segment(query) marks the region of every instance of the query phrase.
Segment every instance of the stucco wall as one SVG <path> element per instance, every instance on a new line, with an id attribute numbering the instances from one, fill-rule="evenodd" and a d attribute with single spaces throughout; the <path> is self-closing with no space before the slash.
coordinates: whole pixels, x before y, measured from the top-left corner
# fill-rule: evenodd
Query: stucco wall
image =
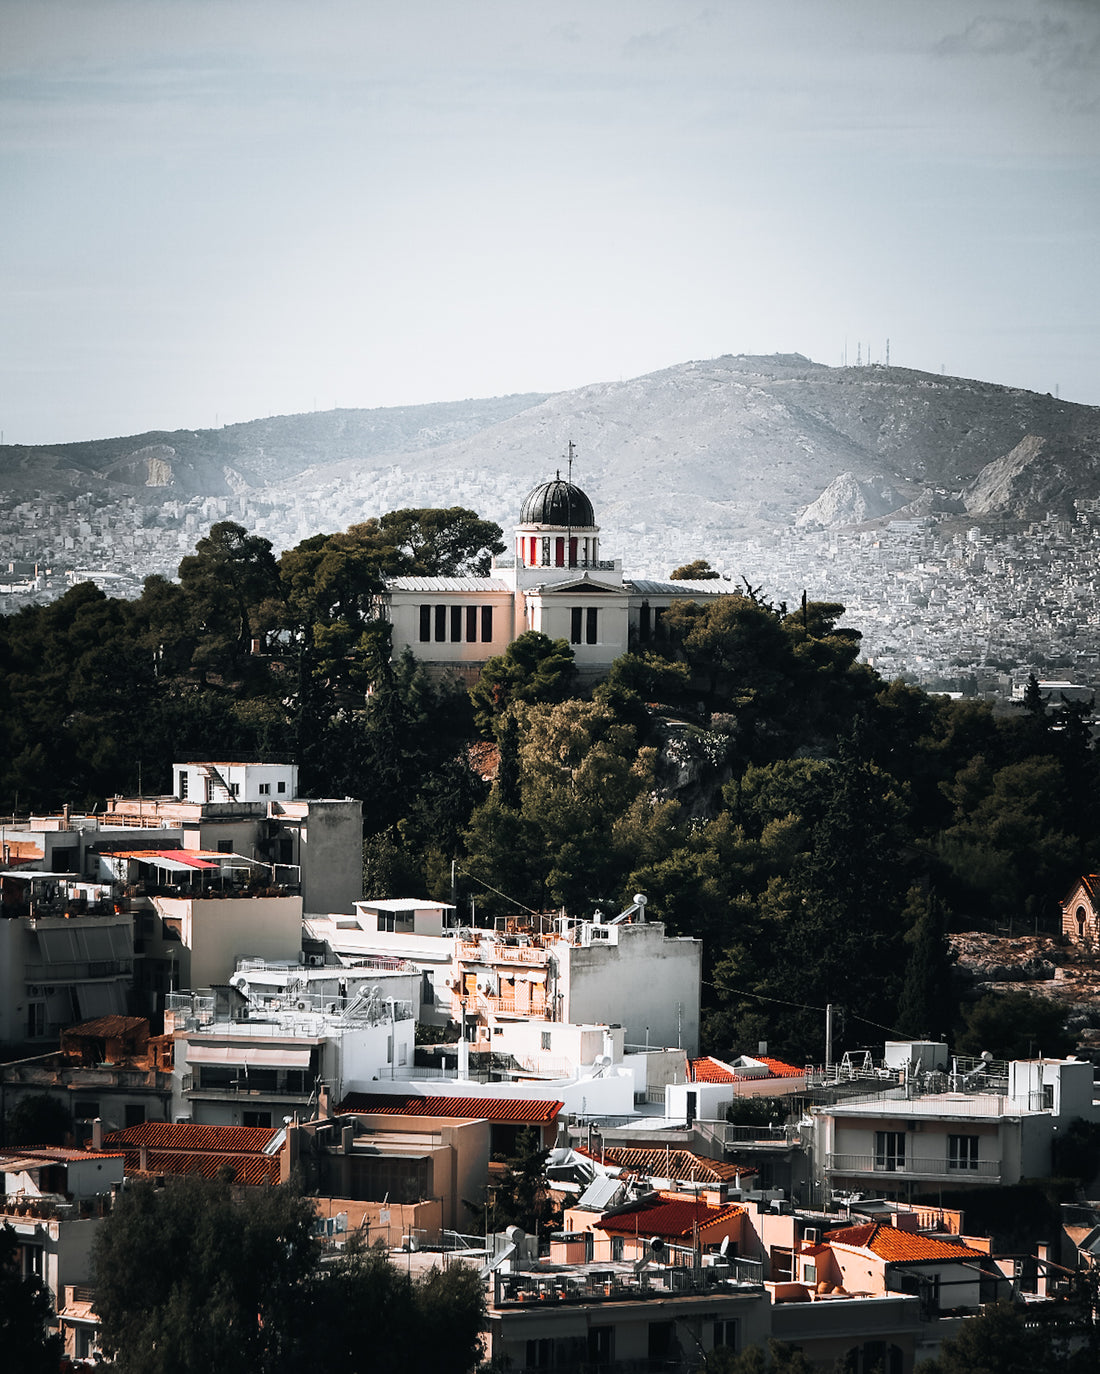
<path id="1" fill-rule="evenodd" d="M 307 819 L 301 830 L 302 899 L 304 911 L 311 913 L 352 912 L 356 901 L 362 898 L 362 801 L 353 799 L 339 800 L 310 800 Z"/>
<path id="2" fill-rule="evenodd" d="M 190 951 L 189 968 L 185 969 L 181 959 L 181 978 L 188 977 L 190 988 L 201 988 L 228 982 L 236 967 L 238 959 L 251 956 L 274 960 L 297 960 L 301 945 L 302 899 L 298 897 L 197 899 L 157 897 L 154 904 L 164 917 L 179 919 L 183 924 L 183 945 Z"/>
<path id="3" fill-rule="evenodd" d="M 690 1057 L 698 1054 L 701 959 L 701 942 L 685 939 L 665 940 L 663 924 L 658 922 L 611 928 L 609 941 L 600 940 L 587 947 L 559 943 L 553 948 L 560 967 L 559 988 L 563 995 L 562 1019 L 576 1023 L 593 1022 L 619 1023 L 624 1027 L 626 1045 L 633 1049 L 648 1044 L 652 1047 L 682 1048 Z"/>

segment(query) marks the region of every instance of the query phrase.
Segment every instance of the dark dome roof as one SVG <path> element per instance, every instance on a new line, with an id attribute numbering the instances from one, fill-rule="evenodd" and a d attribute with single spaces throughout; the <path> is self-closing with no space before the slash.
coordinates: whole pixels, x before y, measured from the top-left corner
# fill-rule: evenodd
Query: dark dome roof
<path id="1" fill-rule="evenodd" d="M 580 488 L 559 478 L 537 486 L 525 499 L 521 509 L 520 524 L 538 524 L 565 527 L 595 527 L 593 507 L 590 500 Z"/>

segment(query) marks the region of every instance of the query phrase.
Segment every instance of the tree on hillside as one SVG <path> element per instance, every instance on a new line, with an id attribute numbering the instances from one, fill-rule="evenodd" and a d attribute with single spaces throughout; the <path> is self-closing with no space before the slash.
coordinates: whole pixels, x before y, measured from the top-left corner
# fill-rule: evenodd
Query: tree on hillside
<path id="1" fill-rule="evenodd" d="M 709 561 L 703 558 L 698 558 L 673 570 L 669 575 L 671 580 L 720 580 L 720 573 L 711 567 Z"/>
<path id="2" fill-rule="evenodd" d="M 1057 1057 L 1072 1051 L 1075 1043 L 1073 1035 L 1066 1030 L 1067 1008 L 1053 999 L 1020 991 L 1004 993 L 987 993 L 964 1013 L 964 1028 L 957 1038 L 957 1048 L 962 1053 L 975 1056 L 987 1051 L 996 1058 L 1021 1059 L 1043 1055 Z"/>
<path id="3" fill-rule="evenodd" d="M 952 989 L 952 958 L 946 934 L 943 906 L 938 899 L 916 887 L 911 887 L 901 917 L 909 949 L 897 1012 L 897 1028 L 905 1034 L 919 1039 L 948 1040 L 954 1023 L 956 1002 Z"/>
<path id="4" fill-rule="evenodd" d="M 490 570 L 492 556 L 504 551 L 501 526 L 481 518 L 473 511 L 460 507 L 446 509 L 426 508 L 397 510 L 382 516 L 380 523 L 382 533 L 404 557 L 406 574 L 426 576 L 486 575 Z"/>
<path id="5" fill-rule="evenodd" d="M 240 669 L 250 654 L 251 642 L 258 625 L 257 611 L 261 603 L 278 594 L 278 573 L 270 541 L 252 534 L 236 522 L 225 521 L 214 524 L 208 534 L 197 542 L 195 553 L 182 559 L 179 568 L 180 583 L 189 601 L 193 623 L 200 634 L 194 657 L 197 668 L 228 674 Z"/>
<path id="6" fill-rule="evenodd" d="M 564 701 L 570 696 L 576 676 L 573 651 L 564 639 L 552 640 L 541 632 L 529 631 L 516 638 L 502 654 L 488 660 L 470 694 L 474 704 L 476 725 L 484 738 L 492 736 L 497 720 L 513 702 L 539 703 Z"/>

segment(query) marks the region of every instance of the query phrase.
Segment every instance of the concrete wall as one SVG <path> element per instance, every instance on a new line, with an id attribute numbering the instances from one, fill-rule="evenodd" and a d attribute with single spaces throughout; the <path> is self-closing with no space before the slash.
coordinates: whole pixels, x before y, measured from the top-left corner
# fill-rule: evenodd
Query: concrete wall
<path id="1" fill-rule="evenodd" d="M 633 1050 L 648 1043 L 652 1047 L 682 1048 L 690 1057 L 698 1054 L 701 962 L 701 942 L 690 939 L 665 939 L 662 922 L 605 927 L 608 938 L 595 940 L 588 947 L 560 942 L 552 947 L 559 964 L 559 990 L 563 993 L 562 1020 L 579 1023 L 592 1022 L 620 1023 L 624 1028 L 626 1046 Z"/>
<path id="2" fill-rule="evenodd" d="M 200 988 L 228 982 L 241 958 L 256 957 L 272 960 L 296 960 L 301 949 L 303 901 L 301 897 L 196 899 L 155 897 L 154 905 L 163 918 L 182 922 L 182 941 L 180 947 L 180 989 Z"/>
<path id="3" fill-rule="evenodd" d="M 23 977 L 26 936 L 23 921 L 19 919 L 0 920 L 0 1040 L 17 1043 L 28 1039 L 28 1017 L 26 991 Z"/>
<path id="4" fill-rule="evenodd" d="M 312 913 L 352 912 L 355 902 L 363 897 L 362 868 L 362 803 L 359 799 L 317 800 L 308 802 L 308 816 L 301 833 L 302 900 L 305 911 Z"/>

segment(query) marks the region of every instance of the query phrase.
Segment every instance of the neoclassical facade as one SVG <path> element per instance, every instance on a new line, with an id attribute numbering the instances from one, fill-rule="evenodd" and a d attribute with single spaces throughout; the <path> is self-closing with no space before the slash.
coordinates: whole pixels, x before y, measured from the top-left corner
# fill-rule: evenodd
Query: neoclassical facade
<path id="1" fill-rule="evenodd" d="M 510 551 L 495 557 L 488 577 L 394 577 L 387 582 L 385 597 L 395 656 L 407 648 L 432 668 L 450 671 L 472 683 L 485 663 L 528 630 L 570 643 L 581 680 L 598 680 L 617 657 L 655 638 L 661 614 L 677 601 L 697 601 L 723 594 L 723 584 L 713 581 L 655 581 L 624 578 L 621 560 L 601 558 L 600 534 L 591 501 L 580 488 L 559 476 L 536 487 L 524 500 Z"/>

